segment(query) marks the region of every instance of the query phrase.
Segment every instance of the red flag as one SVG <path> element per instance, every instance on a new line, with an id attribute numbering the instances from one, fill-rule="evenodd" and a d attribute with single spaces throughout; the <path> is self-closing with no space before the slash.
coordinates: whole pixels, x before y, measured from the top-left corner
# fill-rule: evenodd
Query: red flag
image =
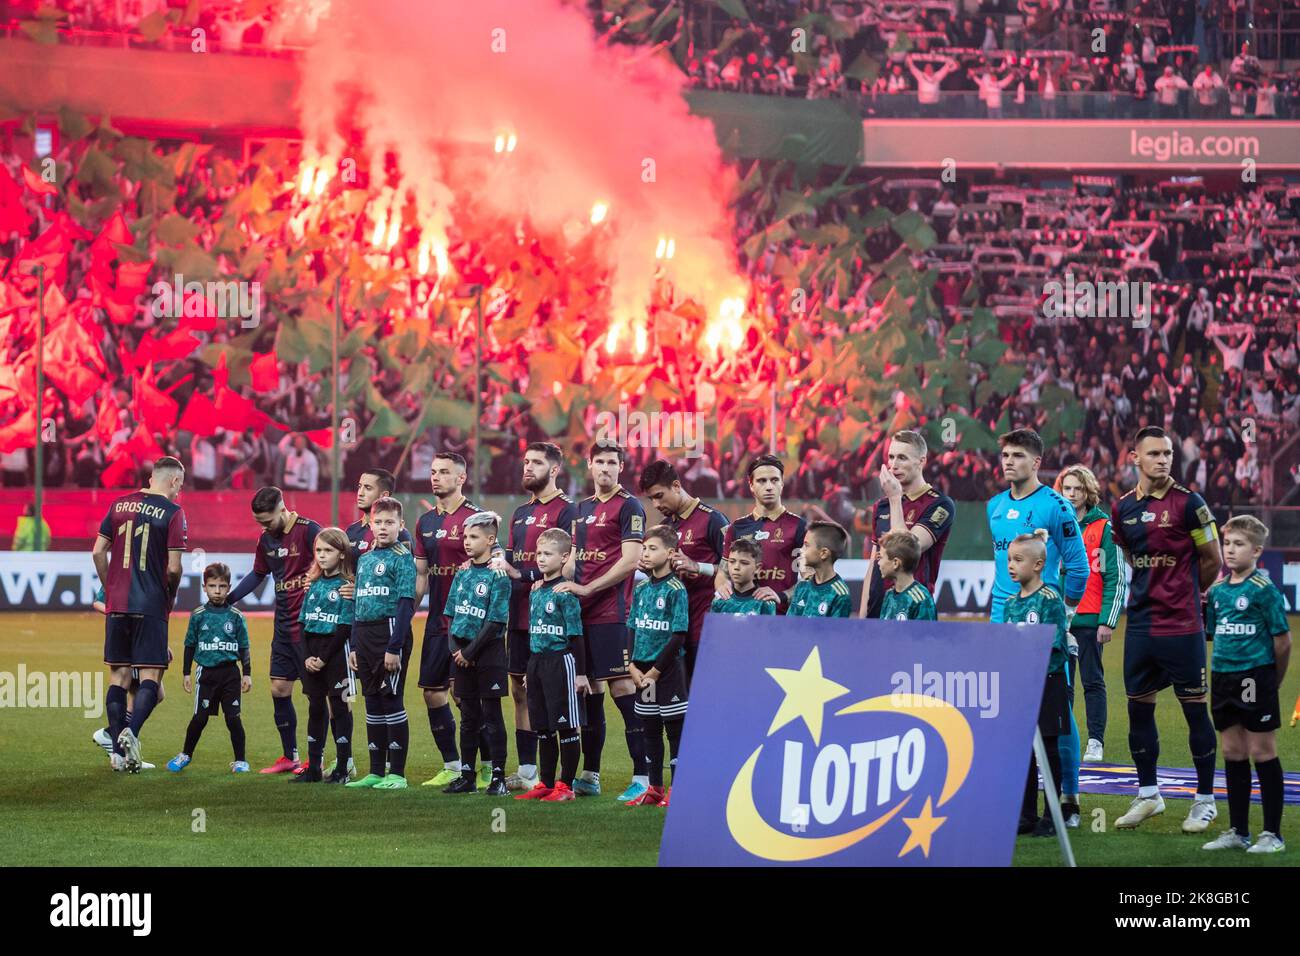
<path id="1" fill-rule="evenodd" d="M 130 245 L 134 239 L 120 210 L 114 214 L 91 244 L 91 265 L 90 274 L 99 278 L 107 285 L 112 285 L 115 280 L 113 261 L 121 258 L 115 243 Z"/>
<path id="2" fill-rule="evenodd" d="M 14 421 L 0 428 L 0 453 L 11 453 L 20 449 L 35 447 L 37 426 L 34 408 L 28 408 Z"/>
<path id="3" fill-rule="evenodd" d="M 26 237 L 32 223 L 32 219 L 23 202 L 22 190 L 5 167 L 0 166 L 0 234 L 8 236 L 11 231 L 17 231 L 20 237 Z"/>
<path id="4" fill-rule="evenodd" d="M 179 405 L 175 400 L 160 391 L 138 374 L 134 378 L 134 398 L 132 408 L 135 419 L 153 431 L 162 432 L 170 428 L 175 422 L 179 413 Z"/>
<path id="5" fill-rule="evenodd" d="M 199 436 L 210 436 L 223 426 L 215 404 L 206 394 L 195 392 L 186 404 L 177 427 L 181 431 L 186 431 Z"/>
<path id="6" fill-rule="evenodd" d="M 317 430 L 309 431 L 303 433 L 311 443 L 324 450 L 328 450 L 332 449 L 333 441 L 333 431 L 330 427 Z"/>
<path id="7" fill-rule="evenodd" d="M 29 189 L 38 194 L 47 195 L 58 195 L 58 188 L 52 183 L 46 181 L 37 175 L 24 164 L 22 165 L 22 175 L 25 183 Z"/>
<path id="8" fill-rule="evenodd" d="M 171 361 L 187 357 L 202 343 L 186 329 L 177 329 L 164 337 L 156 339 L 150 337 L 142 342 L 142 350 L 146 348 L 152 362 Z"/>
<path id="9" fill-rule="evenodd" d="M 133 457 L 135 461 L 153 461 L 162 456 L 162 450 L 148 428 L 141 423 L 122 447 L 127 454 Z"/>
<path id="10" fill-rule="evenodd" d="M 223 350 L 219 356 L 218 362 L 213 371 L 213 375 L 216 393 L 220 393 L 224 389 L 228 389 L 229 373 L 226 354 Z"/>
<path id="11" fill-rule="evenodd" d="M 273 391 L 279 385 L 279 375 L 277 357 L 273 350 L 253 359 L 249 367 L 252 387 L 257 392 Z"/>
<path id="12" fill-rule="evenodd" d="M 131 455 L 123 450 L 118 452 L 101 473 L 101 481 L 104 487 L 111 488 L 132 487 L 136 483 L 137 465 Z"/>
<path id="13" fill-rule="evenodd" d="M 120 409 L 115 398 L 114 391 L 110 388 L 101 401 L 96 418 L 95 432 L 102 444 L 107 445 L 119 428 Z"/>
<path id="14" fill-rule="evenodd" d="M 241 432 L 249 428 L 262 429 L 272 420 L 250 400 L 227 387 L 218 387 L 215 391 L 216 398 L 214 406 L 218 416 L 219 426 L 227 430 Z"/>

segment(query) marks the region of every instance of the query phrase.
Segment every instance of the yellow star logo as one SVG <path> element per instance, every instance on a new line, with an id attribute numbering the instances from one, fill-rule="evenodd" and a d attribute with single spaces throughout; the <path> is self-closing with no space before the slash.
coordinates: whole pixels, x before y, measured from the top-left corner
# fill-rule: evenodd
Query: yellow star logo
<path id="1" fill-rule="evenodd" d="M 932 799 L 928 797 L 919 817 L 902 817 L 903 821 L 910 830 L 910 835 L 897 856 L 901 858 L 914 849 L 919 847 L 928 859 L 932 836 L 947 818 L 932 816 Z"/>
<path id="2" fill-rule="evenodd" d="M 767 732 L 769 736 L 782 727 L 797 719 L 803 719 L 815 744 L 819 744 L 823 721 L 824 706 L 830 701 L 848 693 L 848 688 L 823 677 L 819 651 L 815 646 L 799 670 L 779 668 L 766 668 L 767 672 L 785 692 L 785 696 Z"/>

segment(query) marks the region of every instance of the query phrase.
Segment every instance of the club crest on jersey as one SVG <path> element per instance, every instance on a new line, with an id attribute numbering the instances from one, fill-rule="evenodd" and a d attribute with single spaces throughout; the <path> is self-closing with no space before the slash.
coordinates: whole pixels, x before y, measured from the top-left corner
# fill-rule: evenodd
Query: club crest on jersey
<path id="1" fill-rule="evenodd" d="M 828 611 L 828 603 L 824 601 L 819 603 L 818 608 L 818 613 L 821 615 L 825 615 Z"/>
<path id="2" fill-rule="evenodd" d="M 475 594 L 481 597 L 486 595 L 488 590 L 486 583 L 480 582 L 475 587 Z"/>
<path id="3" fill-rule="evenodd" d="M 1244 595 L 1240 595 L 1233 604 L 1237 610 L 1245 610 L 1248 606 L 1248 598 Z"/>
<path id="4" fill-rule="evenodd" d="M 383 575 L 386 570 L 386 565 L 382 562 L 380 562 L 375 565 L 374 573 L 377 575 Z"/>
<path id="5" fill-rule="evenodd" d="M 224 623 L 224 629 L 225 633 L 229 635 L 233 635 L 235 629 L 233 621 L 228 621 Z"/>
<path id="6" fill-rule="evenodd" d="M 556 608 L 554 601 L 547 601 L 545 608 L 546 613 L 550 614 L 555 612 Z"/>
<path id="7" fill-rule="evenodd" d="M 665 608 L 665 601 L 663 597 L 659 597 L 656 601 L 656 605 L 657 609 L 662 610 Z"/>
<path id="8" fill-rule="evenodd" d="M 1159 527 L 1163 528 L 1167 528 L 1171 526 L 1169 511 L 1167 509 L 1161 512 Z"/>
<path id="9" fill-rule="evenodd" d="M 904 621 L 908 620 L 906 612 L 898 612 L 895 617 L 895 619 L 900 621 Z"/>
<path id="10" fill-rule="evenodd" d="M 1039 614 L 1035 611 L 1029 611 L 1027 614 L 1025 623 L 1030 624 L 1035 624 L 1039 623 Z"/>
<path id="11" fill-rule="evenodd" d="M 1006 517 L 1011 520 L 1014 520 L 1020 517 L 1020 512 L 1016 509 L 1009 509 L 1006 513 Z"/>
<path id="12" fill-rule="evenodd" d="M 448 534 L 451 539 L 455 539 L 459 538 L 460 528 L 459 526 L 454 526 L 449 530 Z"/>
<path id="13" fill-rule="evenodd" d="M 337 591 L 330 591 L 328 596 L 328 600 L 332 602 L 337 602 L 339 599 L 339 595 Z"/>

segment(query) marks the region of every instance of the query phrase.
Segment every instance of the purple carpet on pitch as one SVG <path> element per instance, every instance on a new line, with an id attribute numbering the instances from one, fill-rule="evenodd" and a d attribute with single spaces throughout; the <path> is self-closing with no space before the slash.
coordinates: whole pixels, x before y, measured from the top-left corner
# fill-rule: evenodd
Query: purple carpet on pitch
<path id="1" fill-rule="evenodd" d="M 1133 766 L 1106 763 L 1084 764 L 1080 767 L 1079 784 L 1081 793 L 1135 797 L 1139 786 L 1136 770 Z M 1162 796 L 1169 798 L 1192 798 L 1196 791 L 1196 774 L 1192 768 L 1157 767 L 1157 779 Z M 1288 772 L 1284 774 L 1284 802 L 1288 805 L 1300 804 L 1300 773 Z M 1226 785 L 1223 769 L 1215 772 L 1214 788 L 1217 799 L 1226 800 Z M 1258 781 L 1252 777 L 1252 802 L 1259 803 Z"/>

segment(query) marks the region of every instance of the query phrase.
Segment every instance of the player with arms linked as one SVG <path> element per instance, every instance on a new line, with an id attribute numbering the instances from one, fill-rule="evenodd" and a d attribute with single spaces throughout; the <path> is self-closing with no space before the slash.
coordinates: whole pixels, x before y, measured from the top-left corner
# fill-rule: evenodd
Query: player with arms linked
<path id="1" fill-rule="evenodd" d="M 635 685 L 628 674 L 631 644 L 626 622 L 636 570 L 640 562 L 646 515 L 638 499 L 622 488 L 618 480 L 625 464 L 625 453 L 616 442 L 599 438 L 589 448 L 588 465 L 595 493 L 579 503 L 573 529 L 575 548 L 564 571 L 568 580 L 555 586 L 557 592 L 575 594 L 582 604 L 587 673 L 594 689 L 587 702 L 587 722 L 582 731 L 584 768 L 574 788 L 578 797 L 600 794 L 599 770 L 605 739 L 604 689 L 607 684 L 623 719 L 634 778 L 619 799 L 626 802 L 641 794 L 648 786 L 642 725 L 634 711 Z"/>
<path id="2" fill-rule="evenodd" d="M 176 503 L 186 476 L 180 460 L 165 456 L 154 463 L 148 487 L 116 499 L 102 521 L 91 557 L 107 600 L 104 660 L 110 671 L 110 685 L 104 699 L 110 735 L 115 744 L 115 763 L 134 773 L 141 769 L 139 734 L 159 699 L 159 684 L 168 665 L 168 621 L 182 574 L 181 556 L 186 547 L 186 524 L 183 509 Z M 127 703 L 133 668 L 138 669 L 139 683 L 127 725 Z"/>
<path id="3" fill-rule="evenodd" d="M 727 526 L 724 536 L 724 551 L 729 554 L 732 541 L 749 536 L 761 547 L 763 556 L 757 575 L 758 587 L 757 598 L 780 602 L 779 594 L 791 590 L 795 584 L 794 564 L 803 547 L 807 525 L 804 519 L 786 510 L 782 503 L 784 464 L 776 455 L 757 456 L 746 468 L 749 488 L 757 504 L 753 510 Z M 724 570 L 719 569 L 714 583 L 718 597 L 727 598 L 731 593 L 731 584 Z M 783 603 L 779 613 L 785 613 Z"/>
<path id="4" fill-rule="evenodd" d="M 304 645 L 299 616 L 308 585 L 308 574 L 313 563 L 313 542 L 321 529 L 317 523 L 289 510 L 279 488 L 268 485 L 254 494 L 251 504 L 254 519 L 263 530 L 256 547 L 252 572 L 244 577 L 230 594 L 229 603 L 235 605 L 258 588 L 269 574 L 275 581 L 275 616 L 270 658 L 270 680 L 275 724 L 281 736 L 282 754 L 273 764 L 261 770 L 264 775 L 299 770 L 296 741 L 297 718 L 292 699 L 294 685 L 303 675 Z M 337 716 L 349 713 L 347 703 L 340 696 L 333 702 Z"/>
<path id="5" fill-rule="evenodd" d="M 510 522 L 508 546 L 504 555 L 493 560 L 492 567 L 509 575 L 512 581 L 509 629 L 507 633 L 508 669 L 515 716 L 515 731 L 519 770 L 506 780 L 508 789 L 529 792 L 537 783 L 537 750 L 540 740 L 531 721 L 532 709 L 524 686 L 532 651 L 530 591 L 534 583 L 545 578 L 537 558 L 540 537 L 549 530 L 559 529 L 571 534 L 577 511 L 572 499 L 558 489 L 557 480 L 564 461 L 562 450 L 550 442 L 534 442 L 526 447 L 522 469 L 522 486 L 530 499 L 515 509 Z"/>
<path id="6" fill-rule="evenodd" d="M 1124 653 L 1124 678 L 1130 722 L 1129 745 L 1139 777 L 1139 792 L 1128 811 L 1115 822 L 1120 829 L 1136 828 L 1146 819 L 1165 811 L 1157 780 L 1159 737 L 1155 714 L 1157 692 L 1172 685 L 1188 726 L 1190 750 L 1197 777 L 1197 794 L 1181 829 L 1190 833 L 1204 832 L 1217 815 L 1213 790 L 1216 738 L 1206 702 L 1206 649 L 1200 595 L 1217 577 L 1222 563 L 1215 519 L 1202 497 L 1173 481 L 1170 472 L 1173 456 L 1173 442 L 1160 427 L 1150 426 L 1138 430 L 1130 454 L 1139 471 L 1138 485 L 1119 500 L 1111 512 L 1114 537 L 1132 568 Z"/>
<path id="7" fill-rule="evenodd" d="M 673 557 L 673 569 L 687 589 L 690 600 L 690 626 L 685 647 L 685 665 L 688 682 L 693 673 L 704 617 L 714 600 L 716 575 L 723 567 L 724 541 L 728 520 L 725 515 L 684 491 L 677 472 L 669 462 L 657 458 L 642 471 L 639 488 L 677 533 L 679 543 Z"/>
<path id="8" fill-rule="evenodd" d="M 426 591 L 429 595 L 429 613 L 426 620 L 420 663 L 419 680 L 427 710 L 430 729 L 443 761 L 443 769 L 422 785 L 444 787 L 458 779 L 462 764 L 456 741 L 456 725 L 449 701 L 452 671 L 451 651 L 448 638 L 448 620 L 443 613 L 454 577 L 466 558 L 463 530 L 466 520 L 481 511 L 462 494 L 467 472 L 466 460 L 457 453 L 439 452 L 431 462 L 431 487 L 437 501 L 434 509 L 426 512 L 417 520 L 413 543 L 416 572 L 416 607 L 421 607 Z M 474 755 L 467 755 L 472 764 Z"/>

